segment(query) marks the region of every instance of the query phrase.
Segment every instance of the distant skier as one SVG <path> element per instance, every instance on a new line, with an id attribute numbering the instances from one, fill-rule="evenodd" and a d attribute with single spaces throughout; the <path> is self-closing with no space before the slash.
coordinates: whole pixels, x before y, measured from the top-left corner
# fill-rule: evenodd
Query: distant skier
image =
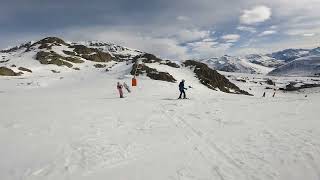
<path id="1" fill-rule="evenodd" d="M 276 92 L 276 90 L 274 90 L 274 92 L 272 96 L 274 99 Z"/>
<path id="2" fill-rule="evenodd" d="M 131 91 L 128 85 L 124 82 L 123 84 L 124 88 L 129 92 L 127 93 L 131 93 Z"/>
<path id="3" fill-rule="evenodd" d="M 118 93 L 119 91 L 120 98 L 124 98 L 123 93 L 123 89 L 122 91 L 123 85 L 119 84 L 121 83 L 119 81 L 117 84 Z"/>
<path id="4" fill-rule="evenodd" d="M 264 92 L 262 97 L 265 97 L 266 95 L 266 93 Z"/>
<path id="5" fill-rule="evenodd" d="M 179 83 L 179 87 L 180 95 L 178 99 L 181 99 L 182 94 L 183 94 L 183 98 L 186 99 L 186 95 L 185 90 L 188 89 L 184 87 L 184 84 L 185 80 L 183 80 Z"/>

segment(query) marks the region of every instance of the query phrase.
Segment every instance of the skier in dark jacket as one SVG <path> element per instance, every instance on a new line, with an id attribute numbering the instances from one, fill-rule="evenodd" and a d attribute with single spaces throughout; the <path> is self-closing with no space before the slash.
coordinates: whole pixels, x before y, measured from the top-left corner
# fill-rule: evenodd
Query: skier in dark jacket
<path id="1" fill-rule="evenodd" d="M 185 90 L 188 89 L 184 87 L 184 84 L 185 80 L 183 80 L 179 83 L 179 87 L 180 95 L 178 99 L 181 99 L 182 93 L 184 97 L 182 98 L 186 99 L 186 97 Z"/>

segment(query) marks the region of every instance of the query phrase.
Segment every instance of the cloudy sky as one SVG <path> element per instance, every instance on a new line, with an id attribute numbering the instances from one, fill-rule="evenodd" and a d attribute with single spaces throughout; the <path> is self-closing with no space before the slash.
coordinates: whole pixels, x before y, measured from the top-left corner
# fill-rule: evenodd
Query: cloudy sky
<path id="1" fill-rule="evenodd" d="M 39 39 L 48 36 L 58 36 L 71 41 L 97 40 L 110 42 L 150 52 L 165 58 L 185 59 L 190 58 L 204 58 L 226 54 L 235 55 L 241 55 L 251 53 L 262 53 L 289 48 L 310 48 L 320 46 L 320 0 L 89 0 L 0 0 L 0 49 L 15 45 L 26 41 Z"/>

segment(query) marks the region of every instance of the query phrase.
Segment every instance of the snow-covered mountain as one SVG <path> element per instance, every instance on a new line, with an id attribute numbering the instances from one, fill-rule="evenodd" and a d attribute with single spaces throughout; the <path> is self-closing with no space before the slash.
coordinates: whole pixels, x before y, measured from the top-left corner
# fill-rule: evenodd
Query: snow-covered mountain
<path id="1" fill-rule="evenodd" d="M 267 67 L 274 68 L 278 67 L 285 64 L 285 62 L 281 61 L 280 61 L 277 59 L 270 57 L 266 55 L 260 54 L 249 54 L 251 55 L 246 55 L 244 58 L 248 60 L 249 62 L 260 65 Z"/>
<path id="2" fill-rule="evenodd" d="M 24 73 L 29 75 L 30 71 L 48 71 L 53 72 L 68 71 L 84 69 L 88 67 L 101 68 L 109 68 L 114 64 L 120 62 L 130 62 L 139 58 L 145 58 L 166 64 L 176 66 L 172 61 L 164 61 L 150 54 L 137 50 L 121 46 L 115 44 L 96 41 L 78 42 L 66 42 L 61 39 L 53 37 L 49 37 L 36 42 L 28 42 L 15 47 L 0 51 L 0 67 L 4 66 L 13 70 L 3 69 L 6 73 L 20 75 Z M 320 57 L 320 47 L 313 49 L 289 49 L 273 53 L 268 55 L 258 54 L 252 54 L 241 57 L 230 56 L 226 55 L 221 57 L 215 57 L 208 59 L 197 60 L 216 70 L 230 72 L 257 74 L 267 74 L 272 71 L 273 72 L 269 74 L 286 75 L 302 74 L 306 76 L 317 74 L 317 65 L 314 63 L 309 63 L 306 69 L 305 64 L 300 61 L 291 64 L 289 63 L 297 58 L 306 57 Z M 301 68 L 295 68 L 298 64 L 302 66 Z M 305 70 L 308 72 L 302 73 Z M 41 64 L 47 66 L 40 66 Z M 284 71 L 283 74 L 279 72 Z M 291 69 L 289 74 L 290 67 Z"/>
<path id="3" fill-rule="evenodd" d="M 320 56 L 320 47 L 312 49 L 288 49 L 281 51 L 276 52 L 269 54 L 268 55 L 268 56 L 273 58 L 279 60 L 286 62 L 286 63 L 302 57 L 313 56 Z"/>
<path id="4" fill-rule="evenodd" d="M 111 54 L 118 59 L 125 60 L 131 60 L 135 57 L 144 53 L 144 52 L 134 49 L 118 45 L 112 43 L 108 43 L 97 41 L 87 41 L 89 42 L 72 43 L 75 44 L 81 44 L 91 48 L 95 48 L 100 50 L 104 52 L 107 52 Z"/>
<path id="5" fill-rule="evenodd" d="M 252 56 L 249 58 L 241 57 L 237 57 L 225 55 L 223 56 L 218 58 L 214 58 L 199 60 L 202 62 L 207 64 L 214 69 L 221 71 L 232 72 L 244 73 L 255 74 L 265 74 L 271 71 L 272 69 L 271 67 L 263 66 L 264 64 L 263 63 L 267 64 L 266 60 L 261 62 L 259 65 L 257 55 L 255 58 Z"/>
<path id="6" fill-rule="evenodd" d="M 312 63 L 309 61 L 301 62 L 308 59 L 316 59 L 316 57 L 320 57 L 320 47 L 312 49 L 288 49 L 270 54 L 262 55 L 264 54 L 252 54 L 241 57 L 237 57 L 231 56 L 226 55 L 221 57 L 215 57 L 208 59 L 200 60 L 216 70 L 228 72 L 246 73 L 255 74 L 267 74 L 269 73 L 273 75 L 285 76 L 295 75 L 299 74 L 305 76 L 313 76 L 318 73 L 317 70 L 317 63 Z M 292 63 L 290 63 L 294 61 L 299 59 L 299 61 Z M 301 68 L 297 67 L 297 66 L 301 65 Z M 281 71 L 285 71 L 282 74 Z M 305 57 L 305 59 L 302 58 Z"/>
<path id="7" fill-rule="evenodd" d="M 320 56 L 309 56 L 305 57 L 302 57 L 292 61 L 270 72 L 269 75 L 278 76 L 320 76 Z"/>

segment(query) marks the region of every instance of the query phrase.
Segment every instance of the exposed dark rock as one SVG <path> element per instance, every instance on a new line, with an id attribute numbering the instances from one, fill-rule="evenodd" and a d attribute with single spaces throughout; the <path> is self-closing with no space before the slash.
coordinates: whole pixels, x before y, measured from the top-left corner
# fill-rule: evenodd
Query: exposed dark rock
<path id="1" fill-rule="evenodd" d="M 16 76 L 21 76 L 19 75 L 25 74 L 23 72 L 19 71 L 20 72 L 16 73 Z"/>
<path id="2" fill-rule="evenodd" d="M 42 64 L 54 64 L 58 66 L 66 66 L 70 68 L 73 66 L 71 63 L 65 61 L 63 60 L 67 60 L 64 57 L 55 53 L 41 51 L 36 54 L 36 60 L 37 60 Z"/>
<path id="3" fill-rule="evenodd" d="M 32 73 L 32 70 L 31 70 L 27 68 L 21 67 L 17 68 L 22 71 L 23 71 L 27 72 Z"/>
<path id="4" fill-rule="evenodd" d="M 266 84 L 271 85 L 275 85 L 275 84 L 271 79 L 267 79 L 265 82 Z"/>
<path id="5" fill-rule="evenodd" d="M 0 50 L 1 53 L 9 53 L 14 52 L 18 50 L 23 48 L 27 48 L 27 49 L 31 46 L 31 42 L 27 42 L 27 43 L 19 45 L 21 46 L 16 46 L 12 48 L 4 50 Z"/>
<path id="6" fill-rule="evenodd" d="M 76 70 L 80 70 L 80 68 L 76 67 L 72 69 Z"/>
<path id="7" fill-rule="evenodd" d="M 10 68 L 4 67 L 0 67 L 0 76 L 18 76 L 18 73 L 16 73 L 12 70 Z"/>
<path id="8" fill-rule="evenodd" d="M 50 70 L 54 73 L 60 73 L 60 71 L 54 70 Z"/>
<path id="9" fill-rule="evenodd" d="M 77 57 L 65 57 L 61 56 L 64 60 L 74 63 L 83 63 L 84 61 Z"/>
<path id="10" fill-rule="evenodd" d="M 284 88 L 279 88 L 280 90 L 287 91 L 299 91 L 301 89 L 312 88 L 316 87 L 320 87 L 320 84 L 304 84 L 299 86 L 295 86 L 296 84 L 295 82 L 291 82 Z"/>
<path id="11" fill-rule="evenodd" d="M 139 55 L 134 57 L 133 60 L 134 63 L 138 61 L 139 60 L 141 60 L 143 64 L 144 63 L 158 63 L 166 65 L 172 67 L 176 68 L 180 68 L 181 67 L 177 64 L 169 60 L 163 60 L 160 58 L 159 58 L 152 54 L 146 53 Z"/>
<path id="12" fill-rule="evenodd" d="M 8 60 L 2 60 L 4 61 L 0 61 L 0 63 L 4 63 L 10 61 Z"/>
<path id="13" fill-rule="evenodd" d="M 181 67 L 177 64 L 169 60 L 164 60 L 166 61 L 161 61 L 160 64 L 162 64 L 175 68 L 179 68 Z"/>
<path id="14" fill-rule="evenodd" d="M 73 45 L 75 46 L 71 46 L 71 48 L 74 48 L 74 53 L 75 51 L 76 55 L 88 60 L 96 62 L 108 62 L 114 59 L 109 53 L 106 53 L 94 48 L 89 48 L 83 45 Z"/>
<path id="15" fill-rule="evenodd" d="M 64 54 L 71 56 L 76 56 L 76 53 L 71 51 L 67 51 L 63 50 Z"/>
<path id="16" fill-rule="evenodd" d="M 166 72 L 158 72 L 156 69 L 152 68 L 149 67 L 143 64 L 141 64 L 140 63 L 139 68 L 136 72 L 137 64 L 138 63 L 135 63 L 132 68 L 131 73 L 133 75 L 140 76 L 138 75 L 145 74 L 152 79 L 157 80 L 165 81 L 174 83 L 176 80 L 173 76 Z"/>
<path id="17" fill-rule="evenodd" d="M 97 68 L 105 68 L 107 66 L 104 64 L 94 64 L 94 67 Z"/>
<path id="18" fill-rule="evenodd" d="M 229 93 L 251 95 L 251 94 L 243 90 L 242 90 L 234 84 L 232 83 L 224 76 L 220 74 L 216 71 L 210 68 L 205 64 L 200 62 L 191 60 L 188 60 L 184 62 L 184 66 L 194 68 L 194 72 L 202 84 L 213 90 L 219 89 L 224 92 Z"/>
<path id="19" fill-rule="evenodd" d="M 16 67 L 16 65 L 14 64 L 12 64 L 11 67 Z"/>
<path id="20" fill-rule="evenodd" d="M 44 49 L 51 50 L 53 46 L 59 46 L 64 45 L 69 46 L 69 44 L 68 44 L 61 39 L 56 37 L 49 37 L 45 38 L 41 40 L 36 42 L 29 47 L 28 47 L 26 51 L 29 51 L 37 45 L 41 45 L 39 47 L 39 49 Z"/>
<path id="21" fill-rule="evenodd" d="M 244 79 L 234 79 L 237 81 L 242 82 L 246 82 L 246 80 Z"/>
<path id="22" fill-rule="evenodd" d="M 152 63 L 159 62 L 159 64 L 162 60 L 163 62 L 163 60 L 159 58 L 152 54 L 146 53 L 139 55 L 134 57 L 133 60 L 133 62 L 135 62 L 139 59 L 142 60 L 143 63 Z"/>

